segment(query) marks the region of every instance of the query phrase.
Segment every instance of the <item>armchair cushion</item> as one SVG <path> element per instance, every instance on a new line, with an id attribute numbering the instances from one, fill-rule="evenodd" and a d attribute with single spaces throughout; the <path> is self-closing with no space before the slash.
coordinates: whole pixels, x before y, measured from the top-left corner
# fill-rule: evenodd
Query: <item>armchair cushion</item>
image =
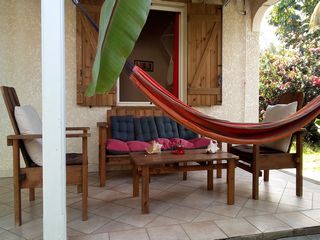
<path id="1" fill-rule="evenodd" d="M 21 134 L 42 134 L 42 123 L 40 118 L 38 114 L 35 109 L 31 106 L 29 105 L 25 105 L 27 106 L 16 106 L 14 110 L 14 113 L 15 117 L 19 130 Z M 42 140 L 40 139 L 35 139 L 31 140 L 24 140 L 24 143 L 27 151 L 30 157 L 34 163 L 40 166 L 42 166 Z"/>
<path id="2" fill-rule="evenodd" d="M 297 102 L 291 102 L 293 103 L 285 104 L 269 105 L 266 110 L 265 117 L 263 121 L 264 122 L 271 122 L 278 121 L 291 115 L 295 113 L 297 109 Z M 288 137 L 274 142 L 263 144 L 261 146 L 270 148 L 282 151 L 283 152 L 288 152 L 290 144 L 291 138 L 291 136 Z"/>
<path id="3" fill-rule="evenodd" d="M 231 153 L 235 154 L 235 155 L 239 156 L 240 159 L 245 159 L 252 160 L 253 156 L 253 146 L 251 145 L 236 145 L 231 147 Z M 267 154 L 282 153 L 282 151 L 265 147 L 260 147 L 260 154 Z"/>

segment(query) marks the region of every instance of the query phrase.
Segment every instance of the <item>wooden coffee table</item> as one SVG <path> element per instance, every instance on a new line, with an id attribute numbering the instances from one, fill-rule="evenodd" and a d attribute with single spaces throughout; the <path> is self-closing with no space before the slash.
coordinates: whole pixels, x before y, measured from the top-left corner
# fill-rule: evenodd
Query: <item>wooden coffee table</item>
<path id="1" fill-rule="evenodd" d="M 150 155 L 145 153 L 139 152 L 130 153 L 131 160 L 133 164 L 133 197 L 139 196 L 139 176 L 142 175 L 142 185 L 141 208 L 142 213 L 149 213 L 149 185 L 150 175 L 155 174 L 163 174 L 177 172 L 198 171 L 203 170 L 207 170 L 207 190 L 213 190 L 213 169 L 221 168 L 222 169 L 227 169 L 227 203 L 230 205 L 234 205 L 235 179 L 234 179 L 236 163 L 238 159 L 238 156 L 225 152 L 219 151 L 213 154 L 207 154 L 204 149 L 199 149 L 195 150 L 186 150 L 184 155 L 174 154 L 168 151 Z M 194 163 L 196 162 L 202 164 L 187 164 L 190 163 Z M 225 160 L 222 164 L 220 160 Z"/>

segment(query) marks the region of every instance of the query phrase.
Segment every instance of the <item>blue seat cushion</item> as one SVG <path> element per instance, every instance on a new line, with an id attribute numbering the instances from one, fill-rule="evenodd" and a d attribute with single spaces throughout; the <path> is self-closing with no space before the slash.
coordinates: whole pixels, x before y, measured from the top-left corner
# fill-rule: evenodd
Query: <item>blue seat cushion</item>
<path id="1" fill-rule="evenodd" d="M 168 117 L 164 116 L 156 116 L 155 119 L 156 124 L 158 132 L 159 138 L 179 138 L 179 136 L 177 124 L 176 122 Z"/>
<path id="2" fill-rule="evenodd" d="M 143 141 L 148 142 L 155 139 L 159 138 L 156 125 L 154 119 L 154 117 L 140 117 L 138 118 L 134 118 L 134 124 L 135 136 L 135 140 L 139 141 Z"/>
<path id="3" fill-rule="evenodd" d="M 176 124 L 178 125 L 179 137 L 183 139 L 190 140 L 188 139 L 193 139 L 198 137 L 198 134 L 188 129 L 182 125 L 180 124 Z"/>
<path id="4" fill-rule="evenodd" d="M 131 141 L 135 140 L 134 137 L 134 129 L 133 116 L 112 116 L 111 119 L 111 124 L 112 128 L 111 130 L 112 138 L 124 141 Z"/>

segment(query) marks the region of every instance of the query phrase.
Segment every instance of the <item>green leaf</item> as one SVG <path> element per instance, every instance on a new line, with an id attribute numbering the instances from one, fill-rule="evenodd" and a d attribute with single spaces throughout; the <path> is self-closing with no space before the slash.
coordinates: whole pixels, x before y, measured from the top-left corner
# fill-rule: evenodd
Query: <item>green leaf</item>
<path id="1" fill-rule="evenodd" d="M 320 132 L 320 119 L 316 119 L 315 122 L 316 127 L 317 126 L 319 134 Z"/>
<path id="2" fill-rule="evenodd" d="M 102 6 L 100 15 L 99 34 L 97 51 L 92 70 L 92 81 L 85 92 L 87 96 L 104 93 L 110 91 L 116 81 L 122 70 L 126 60 L 134 48 L 135 43 L 139 36 L 148 16 L 151 4 L 151 0 L 106 0 Z"/>

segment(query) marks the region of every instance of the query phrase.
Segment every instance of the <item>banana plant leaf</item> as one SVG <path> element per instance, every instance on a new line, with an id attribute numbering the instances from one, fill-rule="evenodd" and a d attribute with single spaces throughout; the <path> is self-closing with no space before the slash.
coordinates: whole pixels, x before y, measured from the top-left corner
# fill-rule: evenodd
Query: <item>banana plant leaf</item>
<path id="1" fill-rule="evenodd" d="M 102 6 L 100 15 L 99 32 L 98 43 L 96 55 L 92 70 L 92 81 L 86 90 L 86 96 L 92 96 L 110 91 L 119 76 L 128 57 L 131 53 L 145 23 L 151 6 L 151 0 L 106 0 Z"/>
<path id="2" fill-rule="evenodd" d="M 315 30 L 318 27 L 320 27 L 320 1 L 316 6 L 310 20 L 310 26 L 311 30 Z"/>

